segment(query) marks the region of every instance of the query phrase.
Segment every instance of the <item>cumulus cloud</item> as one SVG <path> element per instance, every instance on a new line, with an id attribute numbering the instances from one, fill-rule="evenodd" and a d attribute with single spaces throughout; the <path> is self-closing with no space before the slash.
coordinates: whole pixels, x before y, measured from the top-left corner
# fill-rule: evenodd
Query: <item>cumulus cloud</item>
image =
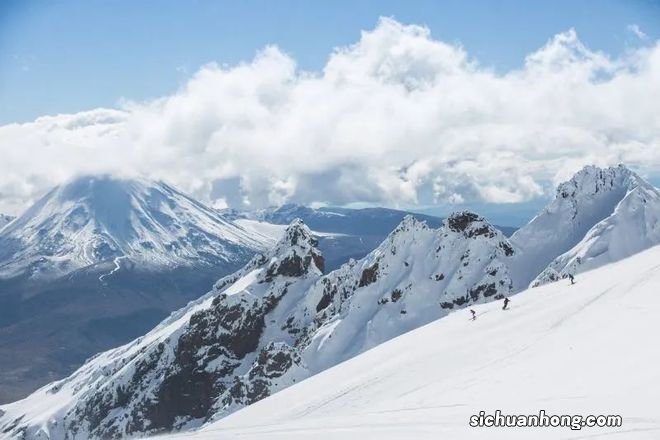
<path id="1" fill-rule="evenodd" d="M 78 173 L 109 172 L 144 175 L 165 180 L 216 206 L 255 207 L 293 201 L 310 204 L 368 203 L 395 206 L 436 203 L 524 202 L 548 193 L 552 187 L 585 164 L 605 165 L 626 162 L 646 174 L 660 171 L 660 120 L 657 116 L 657 104 L 660 100 L 660 44 L 645 45 L 616 58 L 586 48 L 573 29 L 550 38 L 547 44 L 527 56 L 521 67 L 501 74 L 481 65 L 460 46 L 432 39 L 429 29 L 382 18 L 373 30 L 363 32 L 356 44 L 334 50 L 321 72 L 301 72 L 293 58 L 276 47 L 266 47 L 251 60 L 234 66 L 204 65 L 176 93 L 148 102 L 124 102 L 119 109 L 99 109 L 71 115 L 43 116 L 32 123 L 0 126 L 0 210 L 18 210 L 50 187 Z"/>

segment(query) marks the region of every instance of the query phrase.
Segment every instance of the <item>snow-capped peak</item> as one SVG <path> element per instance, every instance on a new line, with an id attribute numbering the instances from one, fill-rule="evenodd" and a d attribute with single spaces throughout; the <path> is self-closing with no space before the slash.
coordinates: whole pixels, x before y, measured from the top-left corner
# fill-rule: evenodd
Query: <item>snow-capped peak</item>
<path id="1" fill-rule="evenodd" d="M 411 215 L 406 215 L 402 220 L 392 231 L 386 238 L 381 247 L 387 243 L 394 243 L 401 240 L 405 240 L 409 237 L 412 237 L 426 231 L 431 231 L 426 222 L 417 219 Z"/>
<path id="2" fill-rule="evenodd" d="M 128 258 L 147 267 L 226 263 L 245 260 L 268 240 L 229 222 L 216 212 L 164 183 L 140 179 L 119 178 L 107 175 L 78 177 L 53 189 L 18 218 L 0 232 L 0 275 L 7 277 L 26 272 L 33 276 L 58 275 L 80 268 L 119 258 Z"/>
<path id="3" fill-rule="evenodd" d="M 601 168 L 592 165 L 586 166 L 575 174 L 571 179 L 558 185 L 556 193 L 556 198 L 571 199 L 578 200 L 585 197 L 591 197 L 601 192 L 606 192 L 611 191 L 618 192 L 627 190 L 640 185 L 649 187 L 649 184 L 622 163 L 615 167 Z"/>
<path id="4" fill-rule="evenodd" d="M 550 273 L 558 269 L 557 264 L 550 264 L 557 258 L 570 251 L 585 239 L 593 245 L 595 235 L 601 236 L 603 232 L 612 229 L 600 223 L 613 216 L 607 224 L 616 224 L 628 234 L 642 234 L 643 240 L 635 240 L 629 251 L 623 252 L 615 251 L 617 255 L 631 255 L 632 248 L 638 251 L 656 242 L 653 237 L 654 231 L 650 235 L 643 231 L 653 230 L 652 218 L 656 217 L 655 210 L 659 208 L 652 201 L 656 199 L 657 190 L 638 175 L 623 165 L 601 169 L 592 165 L 585 167 L 568 180 L 558 186 L 555 198 L 531 221 L 512 235 L 511 241 L 519 251 L 514 264 L 515 291 L 525 288 L 539 275 L 547 281 L 556 278 L 560 273 Z M 651 226 L 640 229 L 640 225 L 633 226 L 632 219 L 625 220 L 621 214 L 620 204 L 625 200 L 639 200 L 639 203 L 633 203 L 636 207 L 628 207 L 629 212 L 645 212 L 644 222 L 651 221 Z M 599 247 L 592 250 L 597 254 L 602 253 L 609 247 L 599 240 Z M 640 192 L 640 197 L 630 196 Z M 576 251 L 574 257 L 581 253 Z"/>
<path id="5" fill-rule="evenodd" d="M 323 271 L 325 266 L 323 257 L 318 248 L 318 240 L 312 235 L 312 231 L 299 219 L 295 219 L 285 230 L 283 236 L 270 253 L 270 261 L 267 273 L 271 275 L 277 274 L 291 276 L 301 276 L 311 270 L 316 270 L 320 275 Z"/>
<path id="6" fill-rule="evenodd" d="M 628 189 L 607 217 L 592 226 L 581 240 L 568 250 L 555 258 L 548 265 L 530 284 L 534 287 L 607 264 L 627 257 L 660 243 L 660 191 L 629 170 L 621 166 L 616 169 L 617 173 L 613 173 L 611 168 L 602 173 L 606 177 L 597 181 L 596 189 L 612 191 L 616 186 Z"/>
<path id="7" fill-rule="evenodd" d="M 317 252 L 318 240 L 313 235 L 312 231 L 307 227 L 301 219 L 295 218 L 285 229 L 283 235 L 274 247 L 272 253 L 278 253 L 285 252 L 289 249 L 296 248 L 300 250 L 304 253 L 310 252 L 316 250 Z"/>

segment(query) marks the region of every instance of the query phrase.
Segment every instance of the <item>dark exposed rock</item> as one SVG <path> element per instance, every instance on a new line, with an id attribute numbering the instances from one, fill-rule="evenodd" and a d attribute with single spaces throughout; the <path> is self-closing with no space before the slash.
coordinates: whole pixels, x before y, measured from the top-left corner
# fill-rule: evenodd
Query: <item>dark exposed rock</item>
<path id="1" fill-rule="evenodd" d="M 312 253 L 312 258 L 316 267 L 322 272 L 325 272 L 325 260 L 323 256 L 319 253 L 319 254 L 314 253 L 313 255 Z"/>
<path id="2" fill-rule="evenodd" d="M 468 295 L 464 295 L 466 296 L 459 296 L 453 300 L 453 303 L 458 306 L 461 306 L 469 302 L 469 298 Z"/>
<path id="3" fill-rule="evenodd" d="M 470 289 L 470 295 L 474 301 L 478 300 L 481 296 L 485 297 L 489 297 L 495 295 L 498 291 L 495 283 L 490 283 L 486 284 L 481 284 Z"/>
<path id="4" fill-rule="evenodd" d="M 268 268 L 265 280 L 269 283 L 276 276 L 281 275 L 283 276 L 296 277 L 300 276 L 306 272 L 312 260 L 311 256 L 302 257 L 298 255 L 294 251 L 293 255 L 271 264 Z"/>
<path id="5" fill-rule="evenodd" d="M 485 224 L 478 228 L 471 229 L 467 232 L 467 236 L 470 238 L 478 237 L 480 236 L 484 236 L 488 238 L 492 238 L 495 236 L 495 232 L 491 226 Z"/>
<path id="6" fill-rule="evenodd" d="M 500 242 L 499 246 L 504 250 L 506 256 L 512 256 L 514 253 L 514 251 L 512 247 L 506 242 Z"/>
<path id="7" fill-rule="evenodd" d="M 447 220 L 447 224 L 450 229 L 455 232 L 462 232 L 466 230 L 468 226 L 474 222 L 479 221 L 481 218 L 477 214 L 467 211 L 463 211 L 465 212 L 455 213 L 449 216 Z"/>
<path id="8" fill-rule="evenodd" d="M 377 281 L 378 277 L 378 261 L 371 266 L 363 270 L 358 286 L 363 287 L 371 284 Z"/>
<path id="9" fill-rule="evenodd" d="M 318 303 L 316 307 L 316 311 L 318 312 L 324 309 L 330 305 L 332 301 L 332 297 L 333 297 L 332 293 L 326 290 L 325 290 L 321 299 Z"/>

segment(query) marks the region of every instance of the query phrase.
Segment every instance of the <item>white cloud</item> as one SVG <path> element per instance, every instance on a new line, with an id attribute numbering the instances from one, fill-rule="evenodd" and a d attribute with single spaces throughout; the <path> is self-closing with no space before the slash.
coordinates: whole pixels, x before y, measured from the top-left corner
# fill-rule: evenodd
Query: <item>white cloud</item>
<path id="1" fill-rule="evenodd" d="M 642 40 L 646 40 L 648 38 L 647 34 L 642 31 L 640 27 L 636 24 L 631 24 L 627 26 L 628 31 L 632 32 L 635 36 Z"/>
<path id="2" fill-rule="evenodd" d="M 554 184 L 587 163 L 603 165 L 625 162 L 645 172 L 660 172 L 660 120 L 657 116 L 657 104 L 660 100 L 660 44 L 647 45 L 618 58 L 588 49 L 573 30 L 552 37 L 545 46 L 527 56 L 523 67 L 501 74 L 480 65 L 461 47 L 435 40 L 425 27 L 403 25 L 391 19 L 382 19 L 372 31 L 364 32 L 356 44 L 334 50 L 321 72 L 301 72 L 292 58 L 275 47 L 266 47 L 253 60 L 234 66 L 204 65 L 175 94 L 145 103 L 125 102 L 119 110 L 99 109 L 72 115 L 47 116 L 26 124 L 0 126 L 0 211 L 17 211 L 51 186 L 75 174 L 104 171 L 141 174 L 164 179 L 209 202 L 232 206 L 248 204 L 255 207 L 288 201 L 322 204 L 376 203 L 395 206 L 484 201 L 503 203 L 527 201 L 550 191 Z"/>

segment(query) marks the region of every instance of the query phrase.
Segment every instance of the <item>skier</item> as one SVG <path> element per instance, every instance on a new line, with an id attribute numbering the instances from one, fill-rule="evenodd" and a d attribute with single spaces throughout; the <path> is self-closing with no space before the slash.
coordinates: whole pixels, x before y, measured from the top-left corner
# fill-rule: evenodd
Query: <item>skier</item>
<path id="1" fill-rule="evenodd" d="M 575 284 L 574 277 L 574 275 L 570 273 L 569 272 L 568 277 L 570 281 L 571 285 Z"/>
<path id="2" fill-rule="evenodd" d="M 474 310 L 470 309 L 470 311 L 472 315 L 472 319 L 473 321 L 476 320 L 476 312 Z"/>
<path id="3" fill-rule="evenodd" d="M 504 304 L 502 310 L 506 310 L 508 305 L 510 301 L 507 296 L 506 298 L 505 296 L 504 300 Z"/>

